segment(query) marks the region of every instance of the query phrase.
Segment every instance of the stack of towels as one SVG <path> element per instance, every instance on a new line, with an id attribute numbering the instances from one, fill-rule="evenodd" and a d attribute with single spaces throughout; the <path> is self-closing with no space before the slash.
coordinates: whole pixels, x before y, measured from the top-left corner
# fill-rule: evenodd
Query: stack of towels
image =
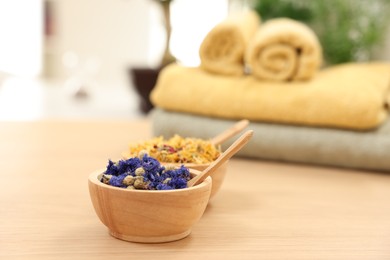
<path id="1" fill-rule="evenodd" d="M 211 138 L 232 125 L 238 120 L 247 118 L 251 122 L 249 127 L 254 130 L 254 135 L 250 143 L 237 154 L 241 156 L 264 159 L 384 171 L 390 171 L 390 123 L 388 117 L 390 94 L 390 63 L 382 62 L 350 63 L 322 68 L 322 48 L 314 32 L 304 24 L 287 18 L 278 18 L 262 23 L 260 17 L 254 12 L 247 12 L 231 16 L 214 27 L 206 36 L 200 47 L 201 66 L 197 67 L 185 67 L 178 64 L 172 64 L 163 69 L 153 90 L 150 97 L 155 107 L 152 113 L 153 135 L 169 137 L 175 134 L 203 138 Z M 223 150 L 233 142 L 228 141 L 222 145 Z"/>

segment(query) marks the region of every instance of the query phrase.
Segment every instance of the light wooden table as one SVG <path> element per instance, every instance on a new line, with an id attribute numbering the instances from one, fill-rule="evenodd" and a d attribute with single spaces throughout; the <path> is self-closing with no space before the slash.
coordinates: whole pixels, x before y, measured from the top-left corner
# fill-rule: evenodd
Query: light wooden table
<path id="1" fill-rule="evenodd" d="M 0 128 L 0 259 L 224 259 L 390 259 L 390 174 L 286 164 L 238 158 L 232 159 L 226 180 L 220 192 L 210 204 L 201 220 L 195 225 L 190 236 L 180 241 L 162 244 L 140 244 L 121 241 L 110 236 L 95 214 L 88 194 L 87 177 L 91 172 L 106 165 L 108 158 L 117 158 L 126 149 L 129 142 L 137 141 L 151 137 L 150 126 L 147 120 L 136 122 L 99 121 L 87 122 L 46 121 L 38 122 L 1 122 Z"/>

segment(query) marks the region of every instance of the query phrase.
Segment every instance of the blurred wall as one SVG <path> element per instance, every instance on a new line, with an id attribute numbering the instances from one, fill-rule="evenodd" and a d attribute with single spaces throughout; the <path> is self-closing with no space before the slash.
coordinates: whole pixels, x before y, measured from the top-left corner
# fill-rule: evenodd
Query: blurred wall
<path id="1" fill-rule="evenodd" d="M 35 76 L 41 72 L 42 66 L 42 21 L 42 0 L 14 0 L 10 1 L 0 0 L 0 74 L 5 73 L 13 75 L 28 76 Z"/>
<path id="2" fill-rule="evenodd" d="M 96 80 L 113 84 L 122 84 L 127 81 L 126 68 L 133 64 L 146 64 L 148 59 L 148 34 L 150 9 L 153 1 L 149 0 L 47 0 L 50 4 L 50 21 L 51 31 L 46 35 L 44 53 L 44 75 L 48 77 L 62 78 L 77 70 L 81 71 L 87 68 L 95 67 Z M 73 57 L 64 64 L 63 59 L 65 53 L 73 53 L 68 57 Z"/>

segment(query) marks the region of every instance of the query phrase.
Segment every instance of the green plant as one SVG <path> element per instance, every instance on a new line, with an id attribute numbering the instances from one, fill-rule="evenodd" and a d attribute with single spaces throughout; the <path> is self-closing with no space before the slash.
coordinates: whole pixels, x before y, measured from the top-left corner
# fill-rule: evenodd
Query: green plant
<path id="1" fill-rule="evenodd" d="M 278 17 L 287 17 L 304 22 L 314 30 L 318 37 L 323 47 L 324 58 L 327 64 L 334 64 L 346 62 L 368 60 L 372 59 L 375 51 L 384 42 L 385 36 L 389 21 L 388 14 L 390 10 L 390 1 L 386 0 L 255 0 L 253 8 L 261 15 L 263 21 Z"/>

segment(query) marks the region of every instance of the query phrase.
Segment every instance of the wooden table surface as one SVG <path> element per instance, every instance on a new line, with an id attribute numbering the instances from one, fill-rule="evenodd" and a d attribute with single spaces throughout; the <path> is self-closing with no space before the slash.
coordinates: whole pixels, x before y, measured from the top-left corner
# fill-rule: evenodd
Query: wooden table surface
<path id="1" fill-rule="evenodd" d="M 193 228 L 191 235 L 179 241 L 161 244 L 140 244 L 122 241 L 111 237 L 94 212 L 89 196 L 87 184 L 88 175 L 96 169 L 105 167 L 109 158 L 116 159 L 126 149 L 128 143 L 151 138 L 150 122 L 146 119 L 134 122 L 100 121 L 49 121 L 27 122 L 0 122 L 0 259 L 226 259 L 390 259 L 390 174 L 270 162 L 235 157 L 231 160 L 227 176 L 221 190 L 209 205 L 202 218 Z"/>

